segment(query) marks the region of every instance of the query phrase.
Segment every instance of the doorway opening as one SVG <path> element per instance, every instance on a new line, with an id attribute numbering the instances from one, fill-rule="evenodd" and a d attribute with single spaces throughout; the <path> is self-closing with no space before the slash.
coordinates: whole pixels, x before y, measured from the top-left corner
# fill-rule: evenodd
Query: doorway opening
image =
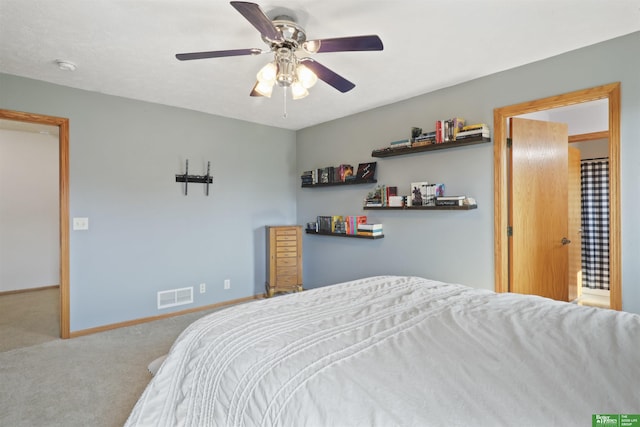
<path id="1" fill-rule="evenodd" d="M 611 309 L 622 310 L 621 277 L 620 182 L 619 160 L 620 144 L 620 82 L 605 85 L 495 109 L 494 114 L 494 205 L 495 289 L 498 293 L 510 291 L 509 274 L 509 250 L 508 221 L 509 217 L 508 182 L 507 120 L 511 117 L 603 99 L 608 100 L 608 129 L 606 133 L 609 143 L 608 149 L 610 194 L 609 206 L 610 222 L 609 248 L 610 284 L 609 305 Z"/>
<path id="2" fill-rule="evenodd" d="M 59 289 L 60 307 L 60 338 L 70 338 L 69 269 L 69 203 L 68 199 L 69 181 L 69 120 L 65 118 L 0 109 L 0 119 L 33 124 L 57 126 L 59 131 L 58 136 L 59 182 L 59 241 L 60 249 L 59 253 L 60 271 Z"/>

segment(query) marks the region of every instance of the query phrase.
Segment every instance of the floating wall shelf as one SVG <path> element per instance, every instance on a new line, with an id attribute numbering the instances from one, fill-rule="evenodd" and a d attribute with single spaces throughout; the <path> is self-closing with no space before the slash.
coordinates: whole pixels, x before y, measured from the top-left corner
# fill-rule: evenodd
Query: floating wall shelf
<path id="1" fill-rule="evenodd" d="M 319 232 L 312 230 L 306 230 L 306 234 L 319 235 L 339 237 L 353 238 L 368 239 L 379 239 L 384 238 L 384 235 L 376 236 L 356 235 L 341 233 L 337 233 Z"/>
<path id="2" fill-rule="evenodd" d="M 413 147 L 391 148 L 378 149 L 372 151 L 371 156 L 380 158 L 411 154 L 421 152 L 445 149 L 479 144 L 492 142 L 490 138 L 483 138 L 479 137 L 477 138 L 473 138 L 451 142 L 447 142 L 436 144 L 431 144 Z"/>
<path id="3" fill-rule="evenodd" d="M 359 180 L 353 179 L 355 180 L 349 180 L 342 182 L 343 181 L 337 182 L 324 183 L 308 184 L 302 184 L 301 186 L 302 188 L 317 187 L 323 187 L 332 186 L 347 185 L 366 184 L 377 183 L 376 179 L 363 180 Z"/>
<path id="4" fill-rule="evenodd" d="M 364 206 L 363 209 L 366 210 L 466 210 L 477 209 L 477 205 L 465 205 L 461 206 L 416 206 L 394 207 L 387 207 Z"/>

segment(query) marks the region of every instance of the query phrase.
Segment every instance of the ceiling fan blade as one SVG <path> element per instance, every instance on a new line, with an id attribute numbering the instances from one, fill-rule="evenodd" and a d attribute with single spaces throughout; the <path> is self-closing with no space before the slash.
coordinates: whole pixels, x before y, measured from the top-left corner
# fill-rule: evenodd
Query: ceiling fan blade
<path id="1" fill-rule="evenodd" d="M 376 35 L 368 35 L 364 36 L 360 36 L 311 40 L 307 41 L 303 44 L 303 48 L 310 53 L 334 52 L 353 51 L 376 51 L 383 50 L 383 44 L 380 38 Z"/>
<path id="2" fill-rule="evenodd" d="M 187 60 L 202 59 L 224 57 L 234 56 L 253 55 L 257 55 L 262 53 L 262 50 L 255 48 L 249 49 L 238 49 L 232 50 L 210 51 L 204 52 L 182 53 L 175 55 L 177 59 L 182 61 Z"/>
<path id="3" fill-rule="evenodd" d="M 239 12 L 260 32 L 263 37 L 273 41 L 283 41 L 282 34 L 277 30 L 272 21 L 271 21 L 257 4 L 249 2 L 235 1 L 231 1 L 230 4 Z"/>
<path id="4" fill-rule="evenodd" d="M 311 58 L 305 58 L 300 61 L 305 66 L 315 73 L 317 77 L 333 87 L 343 93 L 347 92 L 354 88 L 355 84 L 347 80 L 343 77 L 326 67 Z"/>

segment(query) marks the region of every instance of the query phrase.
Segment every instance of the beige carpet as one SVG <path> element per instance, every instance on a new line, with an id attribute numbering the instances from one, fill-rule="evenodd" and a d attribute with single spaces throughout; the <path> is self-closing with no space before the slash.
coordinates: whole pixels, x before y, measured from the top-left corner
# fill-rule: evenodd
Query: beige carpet
<path id="1" fill-rule="evenodd" d="M 0 352 L 6 351 L 16 348 L 26 347 L 58 339 L 60 335 L 59 326 L 59 317 L 60 305 L 58 288 L 48 288 L 40 290 L 11 294 L 0 295 Z"/>
<path id="2" fill-rule="evenodd" d="M 50 337 L 46 342 L 0 352 L 0 426 L 22 427 L 47 426 L 109 427 L 122 426 L 140 395 L 151 378 L 146 366 L 156 358 L 166 353 L 179 333 L 188 325 L 211 311 L 194 313 L 67 340 Z M 34 327 L 27 330 L 24 334 L 43 337 L 48 335 Z M 10 335 L 5 331 L 3 337 Z"/>

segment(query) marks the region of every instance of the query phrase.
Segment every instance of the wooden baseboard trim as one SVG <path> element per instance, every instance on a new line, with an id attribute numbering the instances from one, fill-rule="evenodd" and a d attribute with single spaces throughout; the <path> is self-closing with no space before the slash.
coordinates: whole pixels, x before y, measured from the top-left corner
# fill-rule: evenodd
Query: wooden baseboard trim
<path id="1" fill-rule="evenodd" d="M 49 286 L 39 287 L 34 288 L 30 288 L 14 290 L 6 291 L 0 291 L 0 296 L 16 294 L 26 293 L 45 290 L 50 289 L 59 288 L 59 285 L 53 285 Z"/>
<path id="2" fill-rule="evenodd" d="M 69 338 L 74 338 L 107 331 L 124 327 L 132 326 L 186 314 L 229 306 L 250 301 L 264 298 L 263 294 L 241 298 L 213 304 L 205 306 L 197 307 L 176 312 L 168 313 L 160 315 L 147 317 L 108 325 L 71 332 Z"/>

